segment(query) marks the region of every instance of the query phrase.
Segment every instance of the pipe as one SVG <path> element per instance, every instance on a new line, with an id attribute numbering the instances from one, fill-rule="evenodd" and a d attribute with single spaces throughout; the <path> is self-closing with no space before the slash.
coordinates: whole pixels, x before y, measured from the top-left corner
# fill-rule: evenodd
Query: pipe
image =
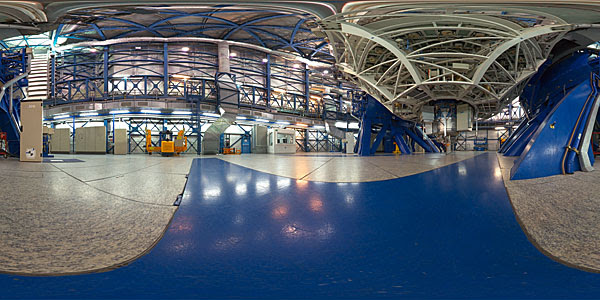
<path id="1" fill-rule="evenodd" d="M 7 29 L 13 29 L 32 30 L 40 30 L 40 28 L 32 26 L 19 25 L 15 24 L 0 24 L 0 28 Z"/>

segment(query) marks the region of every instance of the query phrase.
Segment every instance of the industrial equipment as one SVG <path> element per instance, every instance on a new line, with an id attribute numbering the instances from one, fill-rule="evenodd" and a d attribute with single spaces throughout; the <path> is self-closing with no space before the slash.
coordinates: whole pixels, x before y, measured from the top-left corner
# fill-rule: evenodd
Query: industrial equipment
<path id="1" fill-rule="evenodd" d="M 172 132 L 168 130 L 164 130 L 160 132 L 159 146 L 153 146 L 151 138 L 151 130 L 146 130 L 146 150 L 150 155 L 154 152 L 159 152 L 163 156 L 167 156 L 178 155 L 183 152 L 187 151 L 187 137 L 184 136 L 184 130 L 179 131 L 177 136 L 174 140 L 173 137 Z"/>
<path id="2" fill-rule="evenodd" d="M 54 134 L 54 130 L 55 129 L 44 126 L 43 128 L 42 153 L 42 157 L 47 158 L 51 158 L 55 156 L 50 154 L 52 135 Z"/>
<path id="3" fill-rule="evenodd" d="M 6 160 L 10 154 L 9 153 L 7 137 L 7 133 L 5 132 L 0 132 L 0 155 L 2 155 Z"/>

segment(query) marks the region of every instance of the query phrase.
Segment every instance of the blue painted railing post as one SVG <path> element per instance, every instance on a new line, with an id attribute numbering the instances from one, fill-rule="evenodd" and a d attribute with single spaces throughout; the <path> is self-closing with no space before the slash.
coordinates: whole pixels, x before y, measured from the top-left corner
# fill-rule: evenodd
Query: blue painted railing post
<path id="1" fill-rule="evenodd" d="M 168 43 L 163 43 L 163 70 L 164 90 L 164 96 L 166 97 L 168 96 L 169 82 L 168 63 Z"/>
<path id="2" fill-rule="evenodd" d="M 107 99 L 109 95 L 109 79 L 108 74 L 109 70 L 108 66 L 109 58 L 109 47 L 105 46 L 103 50 L 104 51 L 103 56 L 103 69 L 104 89 L 104 98 Z"/>
<path id="3" fill-rule="evenodd" d="M 265 64 L 266 72 L 266 79 L 265 77 L 266 85 L 266 98 L 267 96 L 266 103 L 266 107 L 268 108 L 270 107 L 271 97 L 271 58 L 269 54 L 267 54 L 266 57 L 266 66 Z"/>

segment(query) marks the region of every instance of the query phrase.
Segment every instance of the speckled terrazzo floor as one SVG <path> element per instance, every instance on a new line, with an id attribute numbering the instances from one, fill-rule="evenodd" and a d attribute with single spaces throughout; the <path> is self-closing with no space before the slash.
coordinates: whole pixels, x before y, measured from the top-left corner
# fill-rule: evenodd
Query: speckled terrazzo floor
<path id="1" fill-rule="evenodd" d="M 521 225 L 531 241 L 543 252 L 550 257 L 564 264 L 590 271 L 600 272 L 600 171 L 588 172 L 577 172 L 572 175 L 559 175 L 534 179 L 513 181 L 509 180 L 511 168 L 516 158 L 498 155 L 504 181 L 506 187 L 516 214 Z"/>
<path id="2" fill-rule="evenodd" d="M 85 162 L 52 164 L 19 163 L 15 160 L 0 161 L 0 185 L 3 191 L 0 197 L 0 249 L 0 272 L 33 275 L 48 275 L 73 274 L 100 271 L 116 267 L 135 259 L 151 248 L 161 237 L 176 209 L 173 203 L 184 188 L 192 157 L 163 158 L 158 156 L 131 155 L 127 156 L 97 155 L 57 155 L 56 158 L 78 158 Z"/>
<path id="3" fill-rule="evenodd" d="M 258 154 L 248 155 L 234 155 L 218 156 L 220 159 L 252 169 L 276 175 L 298 179 L 313 181 L 334 182 L 364 182 L 385 180 L 408 176 L 432 170 L 471 158 L 483 152 L 459 152 L 428 154 L 402 155 L 394 155 L 363 157 L 352 155 L 328 155 L 324 153 L 320 155 L 309 155 L 305 154 L 289 155 Z"/>

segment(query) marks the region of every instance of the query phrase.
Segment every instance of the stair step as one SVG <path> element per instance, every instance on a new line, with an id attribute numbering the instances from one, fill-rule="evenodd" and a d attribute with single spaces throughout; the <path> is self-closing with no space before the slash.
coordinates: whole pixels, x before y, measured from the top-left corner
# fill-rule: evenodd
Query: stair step
<path id="1" fill-rule="evenodd" d="M 29 86 L 27 90 L 30 91 L 34 91 L 45 90 L 43 91 L 47 90 L 47 85 L 39 85 L 37 86 Z"/>
<path id="2" fill-rule="evenodd" d="M 47 95 L 47 91 L 33 91 L 28 93 L 29 95 L 29 97 L 36 96 L 45 96 Z"/>
<path id="3" fill-rule="evenodd" d="M 46 84 L 48 82 L 47 78 L 43 77 L 38 77 L 40 78 L 28 78 L 30 85 L 35 84 L 41 83 Z"/>

